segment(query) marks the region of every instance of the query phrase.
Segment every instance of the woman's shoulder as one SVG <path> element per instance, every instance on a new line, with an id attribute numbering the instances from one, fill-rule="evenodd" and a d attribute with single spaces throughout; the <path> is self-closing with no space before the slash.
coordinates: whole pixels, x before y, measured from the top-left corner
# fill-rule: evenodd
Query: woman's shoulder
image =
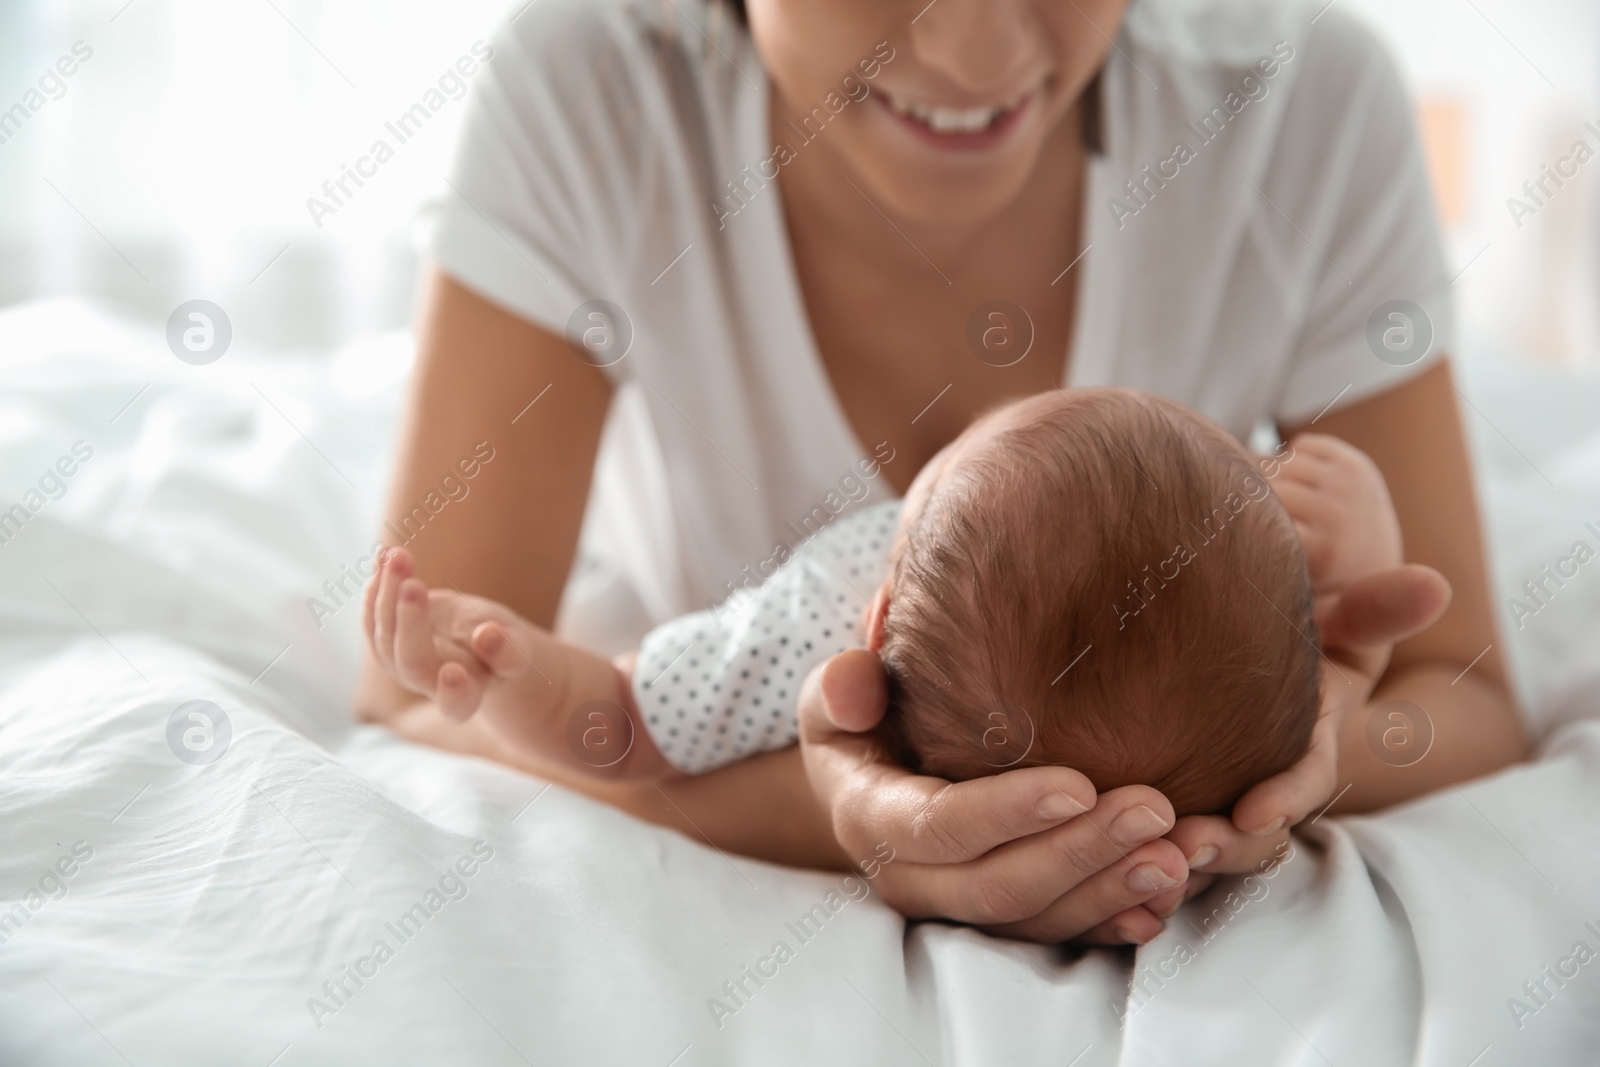
<path id="1" fill-rule="evenodd" d="M 1371 54 L 1377 41 L 1359 20 L 1327 0 L 1134 0 L 1127 11 L 1123 26 L 1124 39 L 1139 51 L 1170 63 L 1198 69 L 1249 67 L 1280 41 L 1306 46 L 1313 38 L 1354 57 Z"/>
<path id="2" fill-rule="evenodd" d="M 1264 69 L 1286 86 L 1313 78 L 1322 90 L 1355 89 L 1364 79 L 1392 77 L 1393 66 L 1381 42 L 1365 24 L 1327 0 L 1134 0 L 1124 22 L 1120 59 L 1144 88 L 1158 94 L 1168 81 L 1180 90 L 1233 89 L 1245 75 L 1262 79 Z"/>
<path id="3" fill-rule="evenodd" d="M 1342 388 L 1375 388 L 1385 367 L 1372 358 L 1363 333 L 1372 310 L 1399 293 L 1426 305 L 1443 337 L 1448 329 L 1447 287 L 1425 165 L 1400 72 L 1377 35 L 1331 0 L 1135 0 L 1104 76 L 1105 150 L 1096 162 L 1096 252 L 1103 269 L 1096 282 L 1106 294 L 1098 336 L 1115 339 L 1104 376 L 1119 383 L 1153 388 L 1200 407 L 1241 435 L 1260 419 L 1311 416 Z"/>
<path id="4" fill-rule="evenodd" d="M 451 163 L 448 188 L 425 208 L 416 237 L 442 269 L 468 287 L 558 334 L 588 302 L 602 295 L 643 316 L 641 291 L 715 219 L 705 199 L 716 176 L 737 174 L 735 159 L 754 156 L 766 83 L 746 30 L 718 0 L 518 0 L 492 33 L 481 70 L 473 79 Z M 643 356 L 635 356 L 613 376 L 632 370 Z"/>
<path id="5" fill-rule="evenodd" d="M 1172 149 L 1175 134 L 1198 156 L 1227 129 L 1231 161 L 1224 169 L 1259 176 L 1276 158 L 1326 152 L 1332 144 L 1376 127 L 1382 137 L 1399 136 L 1410 117 L 1398 69 L 1377 36 L 1359 20 L 1326 0 L 1134 0 L 1105 73 L 1109 152 L 1141 162 L 1153 152 Z"/>
<path id="6" fill-rule="evenodd" d="M 494 36 L 494 47 L 508 61 L 499 67 L 502 78 L 545 96 L 549 106 L 582 121 L 603 110 L 630 115 L 657 108 L 698 110 L 736 100 L 739 86 L 753 90 L 759 70 L 746 30 L 718 0 L 677 0 L 671 4 L 646 0 L 533 0 L 502 22 Z"/>

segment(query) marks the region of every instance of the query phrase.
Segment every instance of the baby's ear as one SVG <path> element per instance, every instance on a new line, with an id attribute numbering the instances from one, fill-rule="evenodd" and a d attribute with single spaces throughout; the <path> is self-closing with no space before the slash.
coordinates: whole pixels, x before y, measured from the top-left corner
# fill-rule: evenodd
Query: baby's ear
<path id="1" fill-rule="evenodd" d="M 877 590 L 872 600 L 866 609 L 863 619 L 863 633 L 868 650 L 876 653 L 881 650 L 883 643 L 883 629 L 890 602 L 890 587 L 887 580 Z"/>

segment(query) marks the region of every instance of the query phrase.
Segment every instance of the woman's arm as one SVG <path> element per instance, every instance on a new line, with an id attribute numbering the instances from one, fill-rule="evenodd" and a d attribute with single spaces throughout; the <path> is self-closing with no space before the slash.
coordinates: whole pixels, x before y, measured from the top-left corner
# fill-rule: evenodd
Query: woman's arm
<path id="1" fill-rule="evenodd" d="M 601 371 L 576 356 L 563 340 L 497 307 L 435 269 L 428 278 L 419 336 L 419 351 L 399 444 L 396 470 L 385 515 L 393 530 L 406 531 L 417 574 L 427 584 L 492 598 L 539 626 L 551 628 L 572 563 L 612 387 Z M 357 696 L 357 713 L 366 720 L 389 722 L 402 713 L 419 730 L 440 713 L 394 682 L 373 661 L 369 650 Z M 471 482 L 468 494 L 429 518 L 423 501 L 479 442 L 487 442 L 495 456 Z"/>
<path id="2" fill-rule="evenodd" d="M 1449 580 L 1454 596 L 1443 617 L 1428 630 L 1395 645 L 1388 667 L 1366 705 L 1345 717 L 1340 733 L 1337 790 L 1350 786 L 1333 810 L 1365 812 L 1500 769 L 1527 756 L 1528 744 L 1510 687 L 1496 625 L 1471 464 L 1448 359 L 1398 387 L 1320 418 L 1316 424 L 1283 428 L 1286 438 L 1310 429 L 1344 439 L 1371 457 L 1386 481 L 1401 528 L 1405 561 L 1434 567 Z M 1432 747 L 1420 761 L 1402 768 L 1384 760 L 1368 740 L 1368 722 L 1386 701 L 1407 700 L 1421 708 L 1432 728 Z"/>
<path id="3" fill-rule="evenodd" d="M 484 720 L 475 718 L 463 724 L 452 723 L 428 703 L 413 703 L 388 722 L 392 729 L 411 740 L 503 763 L 624 810 L 636 817 L 680 832 L 685 836 L 723 850 L 786 865 L 824 869 L 845 869 L 853 862 L 833 837 L 830 819 L 808 783 L 797 749 L 791 748 L 752 757 L 705 775 L 655 783 L 606 782 L 564 766 L 510 750 Z"/>
<path id="4" fill-rule="evenodd" d="M 385 519 L 401 530 L 406 517 L 478 441 L 488 441 L 496 454 L 475 479 L 467 497 L 441 511 L 407 545 L 418 577 L 430 584 L 492 598 L 540 626 L 552 627 L 573 559 L 611 389 L 603 372 L 575 356 L 564 341 L 485 300 L 436 269 L 428 278 L 415 367 Z M 611 783 L 516 752 L 482 719 L 453 723 L 434 704 L 399 685 L 374 661 L 369 647 L 357 696 L 357 712 L 363 719 L 384 723 L 412 740 L 501 762 L 594 796 L 639 816 L 744 855 L 804 866 L 842 868 L 849 861 L 833 838 L 830 820 L 811 791 L 795 750 L 755 757 L 711 775 L 661 784 Z"/>

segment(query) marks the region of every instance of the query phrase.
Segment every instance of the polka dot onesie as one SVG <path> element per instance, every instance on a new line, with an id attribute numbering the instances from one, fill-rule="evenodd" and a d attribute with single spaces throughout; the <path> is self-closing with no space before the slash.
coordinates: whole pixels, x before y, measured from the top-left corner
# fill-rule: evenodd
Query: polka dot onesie
<path id="1" fill-rule="evenodd" d="M 891 501 L 842 516 L 797 548 L 780 568 L 757 589 L 741 589 L 716 609 L 683 616 L 655 628 L 642 640 L 633 675 L 634 696 L 648 731 L 669 763 L 686 772 L 699 774 L 759 752 L 786 747 L 797 738 L 796 706 L 799 686 L 812 668 L 842 650 L 863 645 L 860 618 L 886 573 L 888 555 L 900 514 L 900 501 Z"/>

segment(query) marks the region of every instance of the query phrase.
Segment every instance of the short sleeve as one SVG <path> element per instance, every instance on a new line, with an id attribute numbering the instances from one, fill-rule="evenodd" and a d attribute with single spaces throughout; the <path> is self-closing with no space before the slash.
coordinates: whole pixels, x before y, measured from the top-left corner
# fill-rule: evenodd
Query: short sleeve
<path id="1" fill-rule="evenodd" d="M 526 6 L 492 36 L 492 54 L 474 80 L 444 191 L 422 211 L 417 235 L 420 246 L 449 276 L 498 305 L 559 335 L 565 332 L 570 315 L 582 304 L 611 294 L 637 227 L 636 212 L 650 152 L 639 95 L 636 32 L 629 34 L 627 7 L 586 0 L 543 0 Z"/>
<path id="2" fill-rule="evenodd" d="M 1370 33 L 1340 12 L 1330 10 L 1306 47 L 1305 71 L 1283 125 L 1284 144 L 1268 183 L 1269 197 L 1287 216 L 1302 220 L 1299 238 L 1315 245 L 1317 274 L 1274 415 L 1283 424 L 1296 424 L 1390 388 L 1428 368 L 1453 346 L 1453 309 L 1434 203 L 1408 97 L 1388 54 Z"/>

